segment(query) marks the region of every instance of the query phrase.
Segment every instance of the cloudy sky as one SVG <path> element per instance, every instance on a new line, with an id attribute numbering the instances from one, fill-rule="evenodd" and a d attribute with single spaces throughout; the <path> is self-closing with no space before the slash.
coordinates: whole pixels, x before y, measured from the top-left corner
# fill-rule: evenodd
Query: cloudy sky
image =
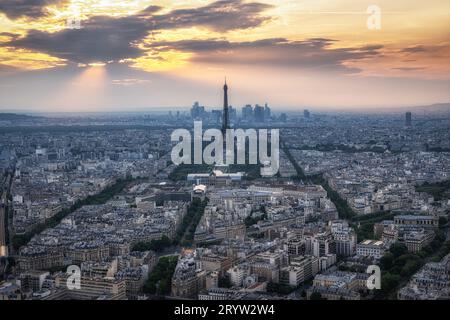
<path id="1" fill-rule="evenodd" d="M 225 75 L 229 84 L 230 103 L 235 106 L 268 102 L 274 109 L 317 108 L 380 108 L 450 102 L 450 1 L 446 0 L 226 0 L 213 1 L 205 0 L 0 0 L 0 110 L 65 111 L 133 111 L 190 106 L 196 100 L 207 106 L 215 107 L 221 104 L 221 87 Z M 367 8 L 375 4 L 380 10 L 380 29 L 367 27 L 376 25 L 377 14 Z"/>

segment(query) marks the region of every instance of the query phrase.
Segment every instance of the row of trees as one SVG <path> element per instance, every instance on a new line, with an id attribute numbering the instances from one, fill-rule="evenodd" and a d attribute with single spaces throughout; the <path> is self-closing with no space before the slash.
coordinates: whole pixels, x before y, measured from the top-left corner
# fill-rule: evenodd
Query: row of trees
<path id="1" fill-rule="evenodd" d="M 132 249 L 132 251 L 145 251 L 152 250 L 156 252 L 160 252 L 164 250 L 165 248 L 169 247 L 174 244 L 173 243 L 168 237 L 164 235 L 161 239 L 156 239 L 152 240 L 149 242 L 139 242 L 134 245 Z"/>
<path id="2" fill-rule="evenodd" d="M 426 182 L 420 186 L 416 186 L 415 188 L 417 192 L 424 192 L 428 193 L 432 195 L 436 201 L 438 201 L 449 198 L 450 190 L 450 180 L 445 180 L 447 181 L 443 181 L 434 183 L 430 183 Z"/>
<path id="3" fill-rule="evenodd" d="M 143 287 L 143 292 L 148 294 L 165 295 L 170 294 L 171 290 L 171 284 L 172 276 L 175 270 L 178 260 L 178 256 L 167 256 L 160 258 L 157 264 L 150 273 L 148 278 Z"/>
<path id="4" fill-rule="evenodd" d="M 194 198 L 191 203 L 186 214 L 183 219 L 176 232 L 174 243 L 183 245 L 184 246 L 191 246 L 193 242 L 196 228 L 203 214 L 208 201 L 207 197 L 203 201 L 199 198 Z"/>
<path id="5" fill-rule="evenodd" d="M 320 184 L 327 192 L 327 194 L 330 199 L 335 205 L 339 215 L 339 219 L 351 219 L 356 217 L 356 213 L 350 208 L 346 200 L 341 197 L 338 192 L 337 192 L 330 187 L 327 181 L 323 178 L 321 174 L 310 176 L 310 181 L 315 184 Z"/>
<path id="6" fill-rule="evenodd" d="M 297 149 L 302 150 L 315 150 L 325 152 L 333 151 L 337 150 L 341 151 L 345 153 L 352 153 L 367 152 L 382 153 L 386 151 L 386 149 L 382 147 L 376 146 L 374 145 L 374 141 L 369 141 L 370 146 L 365 147 L 360 149 L 342 144 L 330 144 L 332 143 L 324 144 L 320 144 L 313 147 L 305 145 L 302 146 Z"/>
<path id="7" fill-rule="evenodd" d="M 366 239 L 374 239 L 375 237 L 373 230 L 374 224 L 386 220 L 392 219 L 396 214 L 389 211 L 384 212 L 377 212 L 365 215 L 358 216 L 352 217 L 352 225 L 355 229 L 357 234 L 357 239 L 361 240 Z"/>
<path id="8" fill-rule="evenodd" d="M 292 293 L 296 288 L 289 285 L 282 284 L 278 283 L 270 282 L 267 285 L 267 289 L 266 287 L 267 292 L 280 294 L 285 295 Z"/>
<path id="9" fill-rule="evenodd" d="M 181 164 L 177 166 L 176 166 L 173 171 L 169 174 L 169 178 L 173 181 L 179 181 L 186 180 L 188 174 L 194 173 L 197 172 L 201 172 L 208 173 L 212 171 L 213 167 L 209 165 L 205 164 Z"/>
<path id="10" fill-rule="evenodd" d="M 289 150 L 285 145 L 284 142 L 281 142 L 282 148 L 286 155 L 289 160 L 294 167 L 295 171 L 296 169 L 297 175 L 293 178 L 296 180 L 304 180 L 306 179 L 306 175 L 304 173 L 302 169 L 298 164 L 294 157 L 292 155 Z"/>

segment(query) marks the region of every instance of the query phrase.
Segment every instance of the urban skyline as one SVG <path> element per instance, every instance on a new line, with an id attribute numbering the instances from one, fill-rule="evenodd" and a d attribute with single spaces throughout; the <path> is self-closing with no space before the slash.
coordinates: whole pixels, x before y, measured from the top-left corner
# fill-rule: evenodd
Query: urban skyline
<path id="1" fill-rule="evenodd" d="M 354 0 L 295 1 L 287 0 L 134 0 L 123 2 L 116 0 L 0 0 L 0 246 L 0 300 L 93 300 L 137 300 L 148 309 L 162 311 L 167 317 L 218 318 L 223 314 L 242 317 L 258 315 L 286 319 L 309 305 L 320 313 L 323 305 L 308 302 L 315 300 L 353 300 L 353 305 L 336 303 L 350 312 L 355 304 L 365 307 L 375 300 L 450 300 L 450 55 L 448 1 L 381 0 L 376 5 Z"/>
<path id="2" fill-rule="evenodd" d="M 418 115 L 410 111 L 400 114 L 321 114 L 307 109 L 291 114 L 273 112 L 268 105 L 245 105 L 240 112 L 228 104 L 228 82 L 222 86 L 223 107 L 209 110 L 195 102 L 189 113 L 171 112 L 158 115 L 124 114 L 120 116 L 94 116 L 38 117 L 16 114 L 1 114 L 0 157 L 1 182 L 0 223 L 0 299 L 44 300 L 150 300 L 164 298 L 198 300 L 317 300 L 419 300 L 449 299 L 448 262 L 450 258 L 449 189 L 450 170 L 448 116 L 436 114 Z M 246 128 L 241 134 L 249 135 L 248 150 L 236 148 L 244 162 L 183 162 L 174 161 L 172 129 L 181 126 L 196 134 L 196 122 L 215 129 L 222 138 L 223 129 Z M 270 165 L 274 159 L 277 165 L 270 176 L 262 172 L 268 156 L 258 152 L 257 162 L 245 162 L 261 144 L 250 141 L 252 128 L 278 128 L 281 141 L 270 139 L 271 150 Z M 209 147 L 193 141 L 187 144 L 188 151 L 200 147 L 200 154 Z"/>

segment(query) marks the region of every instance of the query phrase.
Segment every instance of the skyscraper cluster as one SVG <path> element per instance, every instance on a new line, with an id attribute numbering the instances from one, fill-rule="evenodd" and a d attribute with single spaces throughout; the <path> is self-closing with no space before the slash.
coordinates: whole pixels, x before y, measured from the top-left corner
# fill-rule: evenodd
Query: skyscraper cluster
<path id="1" fill-rule="evenodd" d="M 247 123 L 261 123 L 268 122 L 272 120 L 279 120 L 286 123 L 286 114 L 281 114 L 279 118 L 275 119 L 271 112 L 271 109 L 266 102 L 263 106 L 256 103 L 254 107 L 250 104 L 245 105 L 242 109 L 241 118 L 238 120 L 236 108 L 234 108 L 229 104 L 228 97 L 228 86 L 225 80 L 223 88 L 223 105 L 222 110 L 215 109 L 217 110 L 206 111 L 204 106 L 201 106 L 198 101 L 194 103 L 190 111 L 191 118 L 194 120 L 209 121 L 213 124 L 221 124 L 221 128 L 222 132 L 231 127 L 231 124 L 240 121 Z"/>

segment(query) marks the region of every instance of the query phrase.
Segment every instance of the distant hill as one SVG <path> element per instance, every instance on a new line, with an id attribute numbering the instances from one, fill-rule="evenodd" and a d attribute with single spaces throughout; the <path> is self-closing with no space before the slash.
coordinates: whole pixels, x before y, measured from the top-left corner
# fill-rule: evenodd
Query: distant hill
<path id="1" fill-rule="evenodd" d="M 367 112 L 372 113 L 370 112 L 381 113 L 403 113 L 409 111 L 413 113 L 420 114 L 424 114 L 430 115 L 432 114 L 441 116 L 446 115 L 450 115 L 450 103 L 439 103 L 435 104 L 427 105 L 406 106 L 384 107 L 375 107 L 361 108 L 360 112 Z"/>
<path id="2" fill-rule="evenodd" d="M 450 103 L 437 103 L 439 104 L 435 104 L 423 106 L 421 106 L 412 107 L 409 109 L 414 110 L 427 110 L 432 111 L 449 112 L 450 110 Z M 406 107 L 405 109 L 407 109 Z"/>
<path id="3" fill-rule="evenodd" d="M 8 121 L 27 120 L 38 119 L 42 118 L 42 117 L 26 115 L 25 114 L 7 113 L 0 113 L 0 121 Z"/>
<path id="4" fill-rule="evenodd" d="M 420 110 L 421 111 L 425 110 L 433 112 L 436 111 L 441 112 L 446 111 L 450 111 L 450 103 L 438 103 L 436 104 L 426 105 L 406 106 L 400 107 L 396 107 L 388 108 L 392 111 L 416 111 Z"/>

